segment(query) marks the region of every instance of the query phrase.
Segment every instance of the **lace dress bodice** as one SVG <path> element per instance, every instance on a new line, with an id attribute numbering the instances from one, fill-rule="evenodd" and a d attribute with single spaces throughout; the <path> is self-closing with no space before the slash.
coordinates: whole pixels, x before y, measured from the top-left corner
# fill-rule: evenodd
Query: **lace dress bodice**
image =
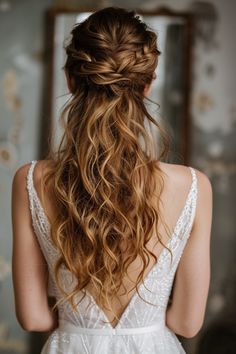
<path id="1" fill-rule="evenodd" d="M 67 301 L 60 304 L 58 309 L 59 327 L 51 333 L 42 350 L 41 354 L 121 354 L 169 354 L 186 353 L 175 334 L 165 325 L 165 314 L 176 271 L 187 241 L 190 235 L 196 211 L 197 191 L 197 179 L 195 170 L 189 166 L 192 176 L 192 183 L 186 201 L 167 245 L 173 256 L 172 262 L 170 252 L 164 247 L 156 262 L 138 288 L 140 296 L 135 292 L 115 328 L 113 328 L 104 312 L 97 304 L 88 291 L 82 291 L 77 296 L 76 300 L 79 304 L 77 310 L 73 310 L 71 304 Z M 55 281 L 54 272 L 54 265 L 59 255 L 58 251 L 53 244 L 50 238 L 50 224 L 42 206 L 33 183 L 33 173 L 36 161 L 32 161 L 27 176 L 27 187 L 33 227 L 39 244 L 48 265 L 49 272 L 48 295 L 60 300 L 63 296 Z M 73 289 L 76 281 L 73 276 L 66 268 L 62 267 L 60 274 L 63 285 L 67 292 Z M 143 297 L 147 302 L 143 301 Z"/>

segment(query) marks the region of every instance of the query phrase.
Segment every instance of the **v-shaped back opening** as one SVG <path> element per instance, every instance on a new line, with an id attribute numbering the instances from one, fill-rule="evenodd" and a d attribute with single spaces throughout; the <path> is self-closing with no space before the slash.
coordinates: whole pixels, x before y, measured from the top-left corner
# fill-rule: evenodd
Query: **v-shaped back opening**
<path id="1" fill-rule="evenodd" d="M 128 303 L 123 310 L 120 316 L 118 321 L 115 326 L 112 326 L 109 320 L 107 315 L 104 311 L 97 303 L 91 293 L 86 290 L 86 292 L 91 299 L 93 303 L 101 314 L 104 319 L 108 324 L 109 327 L 115 329 L 121 327 L 125 316 L 128 316 L 129 310 L 130 312 L 131 307 L 141 290 L 145 285 L 145 284 L 154 271 L 161 265 L 162 261 L 168 253 L 171 248 L 171 244 L 175 235 L 177 235 L 179 226 L 182 222 L 182 220 L 185 216 L 186 209 L 188 208 L 191 199 L 192 193 L 195 187 L 196 179 L 195 170 L 191 167 L 188 168 L 191 170 L 192 180 L 191 185 L 187 194 L 184 205 L 181 210 L 174 227 L 172 232 L 166 244 L 162 249 L 157 257 L 157 260 L 145 276 L 143 280 L 139 285 L 131 297 Z"/>
<path id="2" fill-rule="evenodd" d="M 128 303 L 123 310 L 118 322 L 114 327 L 111 325 L 110 321 L 107 316 L 103 309 L 97 304 L 93 296 L 86 290 L 87 295 L 89 296 L 94 304 L 95 305 L 105 321 L 108 322 L 108 326 L 112 328 L 117 328 L 121 326 L 124 318 L 128 313 L 130 309 L 132 304 L 135 300 L 142 287 L 146 285 L 144 284 L 154 271 L 160 265 L 162 260 L 166 256 L 169 251 L 168 250 L 171 246 L 171 242 L 173 241 L 173 237 L 178 231 L 179 226 L 182 222 L 182 220 L 185 215 L 186 209 L 188 208 L 190 200 L 191 200 L 192 192 L 195 187 L 196 179 L 195 170 L 191 167 L 189 167 L 192 177 L 192 181 L 183 206 L 180 212 L 170 237 L 169 237 L 168 241 L 165 246 L 160 252 L 157 258 L 157 260 L 149 271 L 144 278 L 143 282 L 140 283 L 138 287 L 138 291 L 135 291 L 131 297 Z M 31 184 L 33 191 L 34 196 L 44 218 L 49 229 L 50 227 L 50 223 L 37 192 L 37 191 L 34 185 L 34 181 L 33 176 L 34 168 L 37 162 L 38 161 L 34 160 L 31 166 L 31 173 L 30 177 L 32 178 Z"/>

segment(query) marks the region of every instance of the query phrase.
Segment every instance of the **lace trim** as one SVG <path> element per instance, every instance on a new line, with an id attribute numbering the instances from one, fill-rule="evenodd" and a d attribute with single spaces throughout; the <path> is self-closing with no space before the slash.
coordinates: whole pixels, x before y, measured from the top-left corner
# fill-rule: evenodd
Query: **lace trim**
<path id="1" fill-rule="evenodd" d="M 37 237 L 42 250 L 46 250 L 54 259 L 57 254 L 58 256 L 58 251 L 51 241 L 50 236 L 50 230 L 51 230 L 49 221 L 46 215 L 42 206 L 39 198 L 35 189 L 33 181 L 33 173 L 35 165 L 37 161 L 33 160 L 29 169 L 27 176 L 27 181 L 26 185 L 28 192 L 29 201 L 29 205 L 31 213 L 32 221 L 33 228 Z M 47 254 L 45 254 L 45 258 L 47 258 Z"/>

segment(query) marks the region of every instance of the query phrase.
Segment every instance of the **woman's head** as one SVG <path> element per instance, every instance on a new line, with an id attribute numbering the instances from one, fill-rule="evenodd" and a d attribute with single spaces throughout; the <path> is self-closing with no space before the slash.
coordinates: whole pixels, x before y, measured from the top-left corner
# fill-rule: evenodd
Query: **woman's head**
<path id="1" fill-rule="evenodd" d="M 159 52 L 157 48 L 156 36 L 132 11 L 116 8 L 106 8 L 94 13 L 87 19 L 73 28 L 71 41 L 66 47 L 67 58 L 65 68 L 72 93 L 71 97 L 62 114 L 65 130 L 58 150 L 48 156 L 53 163 L 45 178 L 45 184 L 50 180 L 54 192 L 57 214 L 56 218 L 52 223 L 52 239 L 61 254 L 55 268 L 56 280 L 60 287 L 59 266 L 63 265 L 71 271 L 77 280 L 76 286 L 67 298 L 73 302 L 74 296 L 90 283 L 98 294 L 97 302 L 109 307 L 111 298 L 115 297 L 130 264 L 139 256 L 143 262 L 143 268 L 138 279 L 140 281 L 149 262 L 146 258 L 147 254 L 157 258 L 146 247 L 153 233 L 162 244 L 161 238 L 157 230 L 157 224 L 160 217 L 158 203 L 162 187 L 162 180 L 157 158 L 164 156 L 166 144 L 158 155 L 151 134 L 147 131 L 144 122 L 145 117 L 159 129 L 162 137 L 163 133 L 154 118 L 149 114 L 144 103 L 145 87 L 151 83 L 157 63 Z"/>
<path id="2" fill-rule="evenodd" d="M 147 26 L 134 11 L 129 11 L 124 9 L 111 7 L 103 9 L 92 14 L 83 22 L 76 25 L 72 31 L 72 38 L 70 42 L 66 47 L 67 58 L 65 68 L 67 76 L 72 93 L 77 93 L 83 86 L 90 90 L 103 91 L 108 95 L 113 96 L 125 94 L 131 90 L 135 90 L 137 94 L 142 94 L 151 83 L 157 63 L 158 56 L 160 53 L 157 48 L 156 35 L 153 31 L 149 30 Z"/>

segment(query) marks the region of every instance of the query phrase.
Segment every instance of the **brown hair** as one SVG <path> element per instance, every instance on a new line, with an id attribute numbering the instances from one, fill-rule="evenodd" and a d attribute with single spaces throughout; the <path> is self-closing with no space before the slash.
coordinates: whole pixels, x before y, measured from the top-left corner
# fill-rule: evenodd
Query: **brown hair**
<path id="1" fill-rule="evenodd" d="M 51 180 L 55 197 L 58 214 L 51 228 L 53 242 L 62 253 L 55 267 L 56 280 L 61 289 L 74 306 L 74 296 L 90 283 L 99 291 L 97 301 L 105 307 L 110 304 L 110 299 L 116 295 L 130 264 L 140 255 L 143 262 L 143 268 L 139 275 L 135 288 L 143 278 L 144 272 L 150 261 L 150 255 L 156 260 L 156 256 L 146 248 L 146 244 L 154 233 L 158 241 L 162 243 L 157 227 L 160 216 L 158 205 L 163 184 L 161 173 L 156 160 L 156 147 L 152 137 L 145 127 L 145 117 L 158 128 L 163 138 L 158 159 L 165 155 L 167 140 L 161 128 L 148 112 L 144 102 L 144 87 L 152 82 L 160 51 L 157 49 L 156 36 L 134 11 L 113 7 L 109 7 L 95 12 L 84 21 L 75 25 L 71 33 L 72 38 L 66 48 L 67 59 L 64 67 L 68 76 L 74 80 L 72 95 L 62 114 L 64 121 L 64 133 L 57 151 L 49 154 L 52 163 L 49 171 L 45 177 L 45 182 Z M 60 284 L 59 271 L 61 264 L 70 270 L 77 279 L 76 287 L 69 295 Z M 122 256 L 122 245 L 126 245 L 126 260 Z"/>

